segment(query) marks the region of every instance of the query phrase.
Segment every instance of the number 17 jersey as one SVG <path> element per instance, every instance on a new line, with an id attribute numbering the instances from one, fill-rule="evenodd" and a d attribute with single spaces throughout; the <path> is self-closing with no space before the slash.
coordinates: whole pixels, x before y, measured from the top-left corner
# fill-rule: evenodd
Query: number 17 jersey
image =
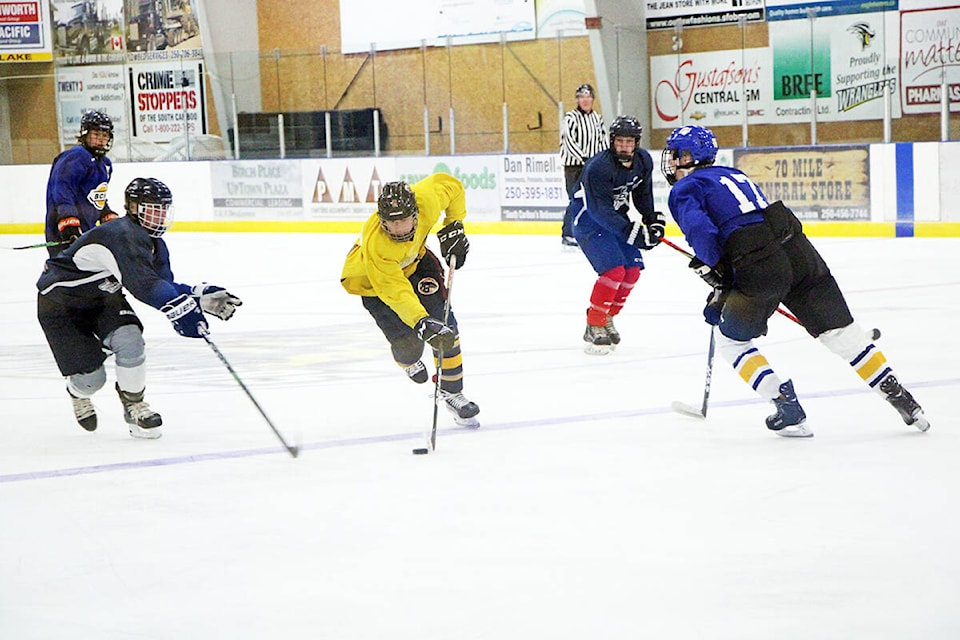
<path id="1" fill-rule="evenodd" d="M 668 205 L 672 215 L 697 257 L 709 266 L 716 266 L 720 261 L 724 244 L 734 231 L 748 225 L 764 222 L 763 211 L 769 204 L 759 187 L 745 174 L 736 168 L 721 166 L 700 167 L 676 182 L 669 195 Z"/>

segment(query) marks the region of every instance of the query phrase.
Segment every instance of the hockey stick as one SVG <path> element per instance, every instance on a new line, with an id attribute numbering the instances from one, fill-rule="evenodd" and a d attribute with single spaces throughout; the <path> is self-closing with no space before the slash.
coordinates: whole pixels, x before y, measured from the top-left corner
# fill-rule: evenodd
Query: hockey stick
<path id="1" fill-rule="evenodd" d="M 438 410 L 440 394 L 440 385 L 443 367 L 443 350 L 438 350 L 433 413 L 432 426 L 430 438 L 430 451 L 435 451 L 436 447 L 436 439 L 438 415 Z M 449 259 L 448 272 L 446 284 L 446 293 L 447 295 L 444 307 L 443 322 L 446 326 L 448 319 L 451 306 L 453 277 L 456 267 L 457 259 L 455 254 L 451 254 Z"/>
<path id="2" fill-rule="evenodd" d="M 711 384 L 716 341 L 715 338 L 715 326 L 711 326 L 710 340 L 709 344 L 702 406 L 699 410 L 692 406 L 675 400 L 671 405 L 672 410 L 684 415 L 705 419 L 707 413 Z"/>
<path id="3" fill-rule="evenodd" d="M 696 256 L 666 238 L 662 238 L 661 242 L 674 249 L 692 260 Z M 776 311 L 800 326 L 802 326 L 802 324 L 796 316 L 780 307 L 777 307 Z"/>
<path id="4" fill-rule="evenodd" d="M 20 250 L 37 248 L 52 247 L 68 244 L 68 242 L 64 241 L 50 241 L 52 242 L 47 242 L 30 245 L 15 247 L 9 247 L 10 249 L 15 250 Z"/>
<path id="5" fill-rule="evenodd" d="M 299 453 L 299 447 L 288 444 L 284 438 L 266 414 L 264 410 L 253 396 L 231 365 L 207 333 L 203 333 L 202 337 L 226 367 L 268 424 L 289 454 L 295 459 Z"/>

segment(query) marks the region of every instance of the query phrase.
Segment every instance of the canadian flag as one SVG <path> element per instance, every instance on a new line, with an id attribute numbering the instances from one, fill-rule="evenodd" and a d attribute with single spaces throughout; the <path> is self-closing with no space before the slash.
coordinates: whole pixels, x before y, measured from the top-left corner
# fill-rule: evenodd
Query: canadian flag
<path id="1" fill-rule="evenodd" d="M 118 35 L 113 35 L 115 36 L 111 36 L 111 49 L 115 51 L 122 50 L 122 37 Z"/>

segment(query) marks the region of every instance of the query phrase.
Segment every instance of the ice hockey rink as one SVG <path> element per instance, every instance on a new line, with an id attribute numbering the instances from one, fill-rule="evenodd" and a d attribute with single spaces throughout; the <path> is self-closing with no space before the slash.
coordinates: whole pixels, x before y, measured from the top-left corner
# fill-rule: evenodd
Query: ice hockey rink
<path id="1" fill-rule="evenodd" d="M 179 337 L 161 313 L 134 302 L 147 328 L 148 401 L 165 419 L 160 441 L 133 440 L 126 432 L 109 359 L 107 386 L 95 396 L 101 427 L 89 434 L 76 424 L 60 377 L 35 318 L 35 286 L 46 252 L 0 250 L 0 639 L 308 638 L 315 639 L 654 639 L 663 640 L 954 639 L 960 637 L 960 439 L 957 319 L 960 315 L 960 239 L 814 238 L 837 278 L 861 327 L 881 329 L 879 345 L 933 424 L 925 435 L 908 426 L 839 359 L 779 314 L 758 344 L 782 379 L 792 378 L 816 437 L 787 440 L 764 428 L 770 409 L 717 356 L 707 420 L 673 414 L 671 401 L 702 401 L 709 329 L 700 315 L 707 288 L 667 245 L 648 253 L 646 270 L 616 323 L 624 339 L 615 353 L 600 357 L 583 354 L 584 311 L 595 276 L 579 252 L 563 253 L 558 237 L 472 235 L 469 259 L 454 277 L 453 306 L 460 323 L 468 397 L 480 404 L 480 430 L 459 429 L 441 407 L 436 452 L 414 457 L 433 416 L 432 385 L 414 386 L 392 362 L 386 342 L 358 301 L 339 287 L 340 264 L 354 237 L 341 234 L 172 234 L 167 236 L 177 281 L 218 283 L 243 298 L 243 306 L 228 324 L 211 319 L 212 338 L 284 437 L 303 449 L 294 460 L 206 342 Z M 37 235 L 0 235 L 3 248 L 38 242 Z"/>

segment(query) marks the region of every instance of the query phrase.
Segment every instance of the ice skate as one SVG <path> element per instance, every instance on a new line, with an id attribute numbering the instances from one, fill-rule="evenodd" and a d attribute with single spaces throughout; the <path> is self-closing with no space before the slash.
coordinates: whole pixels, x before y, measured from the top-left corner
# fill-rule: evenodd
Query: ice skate
<path id="1" fill-rule="evenodd" d="M 888 374 L 879 384 L 880 389 L 885 395 L 887 400 L 897 411 L 907 425 L 912 425 L 922 432 L 926 432 L 930 427 L 930 423 L 925 417 L 922 409 L 912 396 L 899 382 L 893 374 Z"/>
<path id="2" fill-rule="evenodd" d="M 611 339 L 605 327 L 587 324 L 583 339 L 586 344 L 584 349 L 585 353 L 592 355 L 606 355 L 611 351 L 612 345 Z"/>
<path id="3" fill-rule="evenodd" d="M 608 315 L 606 320 L 605 329 L 611 341 L 611 350 L 615 350 L 621 339 L 620 335 L 613 322 L 613 316 Z"/>
<path id="4" fill-rule="evenodd" d="M 563 252 L 574 252 L 579 250 L 579 245 L 575 237 L 571 236 L 562 236 L 561 247 Z"/>
<path id="5" fill-rule="evenodd" d="M 136 438 L 153 439 L 161 438 L 162 434 L 160 427 L 163 423 L 160 415 L 151 409 L 147 403 L 143 401 L 144 392 L 134 393 L 122 391 L 117 384 L 116 389 L 123 405 L 125 421 L 128 425 L 130 435 Z"/>
<path id="6" fill-rule="evenodd" d="M 417 362 L 408 366 L 404 367 L 404 371 L 409 378 L 414 382 L 418 384 L 423 384 L 428 380 L 429 376 L 426 367 L 422 361 L 418 360 Z"/>
<path id="7" fill-rule="evenodd" d="M 80 398 L 73 395 L 68 388 L 68 392 L 72 402 L 75 418 L 82 428 L 89 432 L 97 430 L 97 416 L 95 408 L 89 398 Z"/>
<path id="8" fill-rule="evenodd" d="M 779 435 L 785 437 L 810 437 L 815 434 L 805 424 L 806 415 L 798 401 L 791 381 L 789 380 L 780 385 L 779 389 L 781 396 L 772 400 L 776 408 L 776 413 L 766 418 L 767 428 L 774 431 Z"/>
<path id="9" fill-rule="evenodd" d="M 451 393 L 440 389 L 440 396 L 447 408 L 453 416 L 456 423 L 461 426 L 472 428 L 477 428 L 481 425 L 475 416 L 479 413 L 479 408 L 477 404 L 469 400 L 461 393 Z"/>

